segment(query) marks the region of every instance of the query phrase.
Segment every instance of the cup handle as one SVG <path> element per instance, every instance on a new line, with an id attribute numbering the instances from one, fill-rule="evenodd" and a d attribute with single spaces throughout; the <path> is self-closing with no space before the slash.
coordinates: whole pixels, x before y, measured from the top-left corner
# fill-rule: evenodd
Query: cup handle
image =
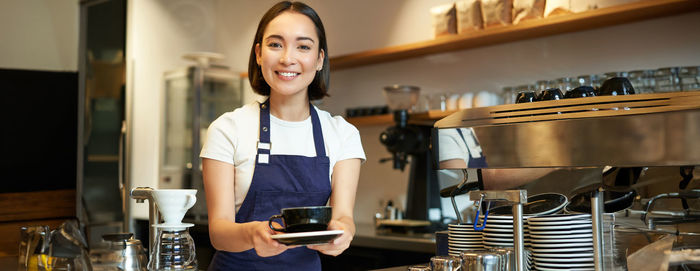
<path id="1" fill-rule="evenodd" d="M 196 195 L 187 195 L 188 200 L 186 206 L 185 205 L 184 210 L 189 210 L 196 202 Z"/>
<path id="2" fill-rule="evenodd" d="M 269 218 L 268 223 L 269 228 L 273 230 L 278 231 L 284 232 L 286 230 L 283 228 L 275 228 L 272 224 L 273 220 L 277 218 L 281 218 L 284 223 L 284 219 L 281 214 L 277 214 L 279 215 L 273 215 L 273 216 Z"/>

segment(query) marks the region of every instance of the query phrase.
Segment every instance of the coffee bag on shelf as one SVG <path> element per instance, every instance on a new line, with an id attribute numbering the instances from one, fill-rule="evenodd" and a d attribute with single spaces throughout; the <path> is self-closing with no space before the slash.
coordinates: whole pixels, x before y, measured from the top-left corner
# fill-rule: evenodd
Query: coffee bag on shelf
<path id="1" fill-rule="evenodd" d="M 509 25 L 512 23 L 512 16 L 513 0 L 482 0 L 481 2 L 483 20 L 484 24 L 484 28 L 494 27 L 498 26 Z"/>
<path id="2" fill-rule="evenodd" d="M 455 3 L 456 7 L 457 25 L 457 33 L 461 34 L 475 31 L 483 29 L 483 21 L 481 11 L 481 0 L 460 0 Z"/>
<path id="3" fill-rule="evenodd" d="M 435 37 L 438 37 L 451 34 L 457 34 L 456 25 L 456 14 L 455 5 L 456 4 L 452 3 L 433 7 L 430 10 L 431 16 L 433 19 L 433 26 L 435 34 Z"/>
<path id="4" fill-rule="evenodd" d="M 545 0 L 514 0 L 513 5 L 513 24 L 516 24 L 520 22 L 525 20 L 542 18 L 544 13 L 545 5 Z"/>

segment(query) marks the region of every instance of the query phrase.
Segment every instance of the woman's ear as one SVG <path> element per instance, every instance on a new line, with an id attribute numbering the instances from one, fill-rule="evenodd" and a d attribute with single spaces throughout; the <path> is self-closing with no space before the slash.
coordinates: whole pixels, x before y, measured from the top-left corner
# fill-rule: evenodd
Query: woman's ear
<path id="1" fill-rule="evenodd" d="M 259 67 L 261 64 L 261 58 L 260 53 L 261 55 L 261 50 L 260 43 L 257 43 L 255 46 L 256 62 L 258 65 Z"/>
<path id="2" fill-rule="evenodd" d="M 320 49 L 319 52 L 319 58 L 317 60 L 317 68 L 315 68 L 319 71 L 322 70 L 325 56 L 325 53 L 323 49 Z"/>

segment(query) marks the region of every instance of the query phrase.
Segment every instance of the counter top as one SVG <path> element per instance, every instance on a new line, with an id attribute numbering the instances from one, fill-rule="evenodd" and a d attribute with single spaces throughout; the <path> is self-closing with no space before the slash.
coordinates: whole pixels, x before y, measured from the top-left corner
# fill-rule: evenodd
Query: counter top
<path id="1" fill-rule="evenodd" d="M 351 241 L 351 246 L 365 247 L 387 249 L 428 253 L 435 253 L 436 251 L 435 233 L 413 234 L 395 234 L 378 232 L 373 224 L 364 224 L 358 223 L 356 226 L 356 233 L 352 242 Z"/>

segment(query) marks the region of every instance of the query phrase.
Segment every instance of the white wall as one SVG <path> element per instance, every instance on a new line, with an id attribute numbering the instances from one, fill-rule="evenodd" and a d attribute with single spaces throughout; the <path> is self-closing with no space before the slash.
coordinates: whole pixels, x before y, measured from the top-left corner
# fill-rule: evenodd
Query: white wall
<path id="1" fill-rule="evenodd" d="M 700 25 L 700 12 L 586 31 L 553 36 L 368 66 L 332 72 L 331 96 L 321 107 L 335 114 L 342 114 L 345 108 L 382 104 L 381 87 L 392 84 L 412 84 L 422 87 L 424 93 L 453 91 L 457 92 L 485 90 L 499 91 L 502 87 L 530 83 L 536 80 L 621 70 L 687 65 L 700 65 L 700 32 L 696 31 Z M 253 36 L 260 17 L 276 0 L 248 0 L 234 1 L 218 0 L 200 1 L 188 0 L 172 1 L 152 0 L 148 1 L 131 1 L 130 12 L 137 30 L 136 40 L 130 37 L 132 60 L 135 60 L 134 100 L 134 144 L 132 150 L 132 179 L 136 182 L 155 182 L 157 177 L 157 137 L 159 96 L 155 95 L 162 86 L 162 70 L 184 64 L 178 58 L 186 50 L 213 50 L 227 55 L 224 62 L 236 71 L 245 72 Z M 428 11 L 431 6 L 452 2 L 447 0 L 422 1 L 418 0 L 383 0 L 330 1 L 312 0 L 306 2 L 317 10 L 324 22 L 327 32 L 330 56 L 335 56 L 383 47 L 432 39 L 431 19 Z M 377 159 L 391 156 L 378 141 L 379 133 L 387 127 L 379 126 L 359 127 L 368 159 L 361 172 L 355 215 L 358 222 L 370 222 L 373 213 L 378 210 L 380 200 L 392 199 L 402 204 L 406 192 L 407 173 L 392 170 L 390 164 L 379 164 Z M 186 20 L 163 23 L 157 20 L 173 20 L 173 16 L 167 15 L 176 4 L 196 2 L 210 12 L 209 17 L 200 19 L 214 25 L 204 29 L 213 36 L 207 37 L 194 32 L 188 34 L 199 38 L 174 37 L 185 23 L 199 23 Z"/>
<path id="2" fill-rule="evenodd" d="M 184 67 L 192 63 L 181 58 L 186 53 L 197 51 L 214 51 L 215 19 L 217 14 L 213 9 L 212 1 L 168 0 L 128 1 L 127 8 L 127 93 L 129 93 L 127 108 L 131 134 L 130 155 L 130 176 L 133 187 L 142 186 L 157 187 L 158 180 L 159 151 L 161 111 L 164 72 Z M 136 217 L 148 218 L 148 209 L 146 204 L 132 204 L 131 209 Z"/>
<path id="3" fill-rule="evenodd" d="M 0 68 L 66 71 L 78 71 L 78 64 L 79 7 L 78 0 L 0 0 Z"/>

